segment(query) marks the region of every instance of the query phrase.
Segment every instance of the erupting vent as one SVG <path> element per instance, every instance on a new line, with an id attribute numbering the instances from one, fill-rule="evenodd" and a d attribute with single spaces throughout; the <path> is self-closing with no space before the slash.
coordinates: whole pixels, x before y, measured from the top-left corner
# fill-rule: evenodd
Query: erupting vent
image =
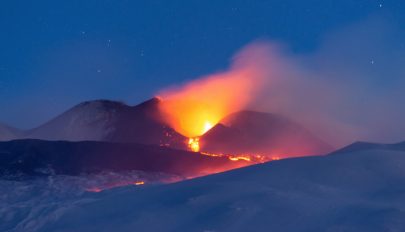
<path id="1" fill-rule="evenodd" d="M 188 146 L 190 150 L 194 152 L 198 152 L 200 151 L 199 138 L 189 138 L 188 142 Z"/>

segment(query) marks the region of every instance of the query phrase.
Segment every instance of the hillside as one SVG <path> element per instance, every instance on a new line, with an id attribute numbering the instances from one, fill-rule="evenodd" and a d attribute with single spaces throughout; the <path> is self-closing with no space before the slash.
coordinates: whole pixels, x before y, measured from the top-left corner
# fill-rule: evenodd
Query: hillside
<path id="1" fill-rule="evenodd" d="M 405 231 L 405 171 L 405 149 L 387 149 L 381 148 L 374 149 L 373 143 L 354 151 L 335 153 L 334 155 L 307 157 L 288 159 L 248 167 L 223 173 L 168 185 L 148 186 L 132 186 L 114 189 L 98 193 L 79 194 L 72 197 L 50 202 L 51 191 L 46 195 L 40 194 L 34 199 L 22 200 L 24 190 L 21 186 L 19 201 L 24 202 L 9 205 L 7 214 L 0 214 L 0 219 L 4 222 L 0 228 L 16 231 L 125 231 L 271 231 L 279 232 L 300 231 L 326 231 L 330 232 L 347 231 L 377 232 L 382 231 Z M 54 188 L 52 184 L 46 188 Z"/>
<path id="2" fill-rule="evenodd" d="M 36 128 L 26 132 L 24 138 L 51 140 L 80 141 L 98 141 L 121 142 L 160 145 L 170 145 L 174 147 L 184 148 L 186 139 L 162 122 L 160 113 L 158 109 L 159 100 L 154 98 L 135 106 L 129 106 L 119 102 L 104 100 L 100 100 L 84 102 L 72 108 L 46 123 Z"/>
<path id="3" fill-rule="evenodd" d="M 216 153 L 245 154 L 249 154 L 253 153 L 260 154 L 266 154 L 271 156 L 284 157 L 298 156 L 320 154 L 326 154 L 334 149 L 325 142 L 318 138 L 302 126 L 282 116 L 268 113 L 249 111 L 241 111 L 229 115 L 223 119 L 212 129 L 202 136 L 201 141 L 201 150 Z"/>

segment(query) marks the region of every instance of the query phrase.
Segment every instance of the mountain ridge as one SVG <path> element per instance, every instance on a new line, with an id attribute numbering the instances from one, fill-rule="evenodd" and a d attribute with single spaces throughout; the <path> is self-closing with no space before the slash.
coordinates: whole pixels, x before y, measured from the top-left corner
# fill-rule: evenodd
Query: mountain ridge
<path id="1" fill-rule="evenodd" d="M 162 113 L 159 106 L 164 101 L 156 97 L 136 105 L 131 106 L 121 102 L 102 99 L 102 100 L 85 101 L 74 106 L 50 120 L 35 128 L 21 132 L 19 136 L 12 137 L 15 139 L 33 139 L 75 141 L 96 141 L 132 143 L 166 146 L 184 150 L 188 150 L 188 138 L 175 131 L 167 122 L 167 116 Z M 267 154 L 280 157 L 287 156 L 295 156 L 319 154 L 326 154 L 332 150 L 331 146 L 321 140 L 304 128 L 291 120 L 279 115 L 248 110 L 243 110 L 228 115 L 212 128 L 200 137 L 200 146 L 202 151 L 212 153 L 253 154 Z"/>

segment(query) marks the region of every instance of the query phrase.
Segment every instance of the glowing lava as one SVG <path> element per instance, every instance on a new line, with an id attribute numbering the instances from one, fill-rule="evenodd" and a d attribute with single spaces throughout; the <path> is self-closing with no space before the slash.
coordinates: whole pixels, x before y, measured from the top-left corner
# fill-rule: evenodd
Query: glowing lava
<path id="1" fill-rule="evenodd" d="M 189 138 L 188 141 L 188 149 L 193 152 L 198 152 L 202 155 L 204 155 L 214 157 L 225 157 L 229 159 L 231 161 L 243 161 L 248 162 L 253 164 L 258 163 L 263 163 L 269 161 L 279 160 L 281 158 L 277 156 L 269 157 L 257 154 L 229 154 L 215 153 L 211 153 L 203 151 L 200 150 L 200 139 L 199 137 L 195 137 L 193 138 Z"/>
<path id="2" fill-rule="evenodd" d="M 243 161 L 248 162 L 252 164 L 262 163 L 270 161 L 278 160 L 281 158 L 277 157 L 268 157 L 263 155 L 253 154 L 240 154 L 236 155 L 228 154 L 215 153 L 199 152 L 203 155 L 214 157 L 225 157 L 229 159 L 231 161 Z"/>
<path id="3" fill-rule="evenodd" d="M 133 185 L 142 185 L 146 183 L 143 181 L 137 181 L 133 183 L 135 184 Z"/>
<path id="4" fill-rule="evenodd" d="M 189 138 L 188 142 L 188 146 L 190 150 L 194 152 L 198 152 L 200 151 L 199 138 Z"/>
<path id="5" fill-rule="evenodd" d="M 251 159 L 249 156 L 229 156 L 229 159 L 232 161 L 237 161 L 242 160 L 249 161 L 250 163 Z"/>

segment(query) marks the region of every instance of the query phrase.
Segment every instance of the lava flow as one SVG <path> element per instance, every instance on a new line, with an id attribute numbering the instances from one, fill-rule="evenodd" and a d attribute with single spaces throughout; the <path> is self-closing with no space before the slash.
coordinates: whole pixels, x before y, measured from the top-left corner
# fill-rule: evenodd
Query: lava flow
<path id="1" fill-rule="evenodd" d="M 242 154 L 236 155 L 217 153 L 212 153 L 204 152 L 200 151 L 200 140 L 199 136 L 194 138 L 189 138 L 188 141 L 188 146 L 189 150 L 194 152 L 198 152 L 203 155 L 214 157 L 225 157 L 229 159 L 231 161 L 243 161 L 255 163 L 263 163 L 268 161 L 277 160 L 281 159 L 277 156 L 269 158 L 266 156 L 255 154 Z"/>
<path id="2" fill-rule="evenodd" d="M 227 158 L 231 161 L 243 161 L 248 162 L 252 164 L 263 163 L 270 161 L 278 160 L 281 158 L 277 156 L 269 157 L 263 155 L 255 154 L 229 154 L 215 153 L 201 152 L 202 155 L 210 156 L 215 157 L 225 157 Z"/>

